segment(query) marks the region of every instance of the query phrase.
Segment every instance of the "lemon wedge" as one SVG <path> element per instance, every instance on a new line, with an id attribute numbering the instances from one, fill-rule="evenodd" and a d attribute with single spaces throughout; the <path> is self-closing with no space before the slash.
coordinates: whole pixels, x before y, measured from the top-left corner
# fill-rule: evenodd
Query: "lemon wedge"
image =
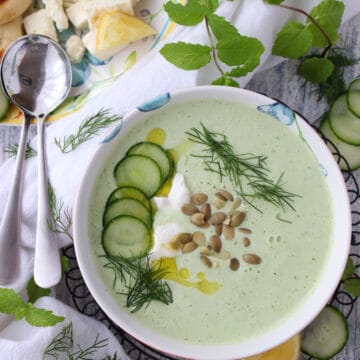
<path id="1" fill-rule="evenodd" d="M 96 49 L 101 51 L 106 50 L 130 43 L 151 35 L 155 34 L 155 30 L 141 20 L 133 16 L 125 14 L 119 11 L 111 11 L 103 14 L 98 20 L 96 39 Z"/>
<path id="2" fill-rule="evenodd" d="M 298 360 L 300 356 L 300 344 L 301 342 L 299 334 L 290 339 L 284 343 L 268 351 L 258 355 L 242 359 L 243 360 Z"/>

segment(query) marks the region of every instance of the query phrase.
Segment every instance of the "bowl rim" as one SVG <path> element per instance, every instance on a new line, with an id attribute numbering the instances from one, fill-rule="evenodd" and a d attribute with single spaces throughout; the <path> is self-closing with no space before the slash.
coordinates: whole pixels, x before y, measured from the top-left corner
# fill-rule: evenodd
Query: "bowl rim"
<path id="1" fill-rule="evenodd" d="M 175 356 L 190 359 L 223 360 L 251 356 L 277 346 L 298 333 L 315 318 L 330 299 L 337 287 L 346 264 L 350 248 L 352 228 L 350 203 L 346 185 L 341 172 L 331 152 L 317 133 L 305 119 L 298 113 L 291 110 L 294 114 L 302 131 L 305 135 L 305 139 L 315 143 L 321 154 L 316 154 L 317 159 L 319 155 L 326 160 L 327 169 L 333 178 L 336 185 L 336 193 L 331 190 L 331 198 L 334 203 L 334 195 L 341 204 L 341 218 L 334 218 L 334 239 L 331 252 L 319 283 L 305 302 L 281 325 L 272 330 L 239 343 L 234 343 L 219 345 L 195 345 L 172 339 L 160 334 L 154 333 L 144 325 L 134 323 L 129 315 L 114 299 L 112 295 L 107 293 L 105 287 L 101 282 L 100 276 L 96 272 L 96 266 L 89 266 L 88 256 L 91 250 L 86 245 L 88 241 L 82 243 L 79 239 L 87 238 L 83 235 L 85 227 L 83 209 L 90 197 L 86 195 L 86 189 L 91 189 L 91 175 L 99 172 L 94 170 L 99 157 L 106 160 L 106 154 L 110 154 L 114 142 L 106 142 L 96 149 L 87 166 L 77 190 L 73 214 L 73 229 L 75 253 L 81 273 L 88 288 L 95 300 L 110 319 L 125 331 L 142 343 L 156 350 Z M 234 101 L 254 105 L 277 103 L 283 102 L 260 93 L 249 90 L 219 86 L 197 86 L 169 92 L 171 103 L 179 103 L 204 98 L 219 98 L 226 101 Z M 148 116 L 148 113 L 136 108 L 127 113 L 123 120 L 122 129 L 128 130 Z M 339 209 L 334 208 L 334 213 L 340 213 Z M 342 242 L 338 240 L 340 235 L 340 226 Z"/>

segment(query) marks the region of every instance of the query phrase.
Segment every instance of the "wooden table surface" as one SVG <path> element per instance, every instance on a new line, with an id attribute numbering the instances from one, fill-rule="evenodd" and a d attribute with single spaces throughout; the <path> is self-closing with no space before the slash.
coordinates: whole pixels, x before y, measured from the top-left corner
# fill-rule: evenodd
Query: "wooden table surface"
<path id="1" fill-rule="evenodd" d="M 260 92 L 272 97 L 276 98 L 287 104 L 288 106 L 302 114 L 307 120 L 313 123 L 326 111 L 327 107 L 326 103 L 319 103 L 311 92 L 302 88 L 296 75 L 296 62 L 288 61 L 279 65 L 272 69 L 264 71 L 255 75 L 246 88 Z M 360 360 L 360 304 L 358 300 L 350 313 L 349 321 L 350 337 L 345 349 L 333 359 L 340 360 Z M 360 13 L 342 26 L 341 31 L 344 46 L 352 57 L 360 58 Z M 10 144 L 18 141 L 20 131 L 19 127 L 0 126 L 0 164 L 5 161 L 9 156 L 4 150 Z M 348 83 L 353 79 L 360 75 L 360 64 L 346 70 L 345 76 Z M 72 304 L 69 294 L 63 293 L 61 299 Z M 36 134 L 36 130 L 34 126 L 30 128 L 30 138 Z M 354 173 L 358 182 L 360 182 L 360 170 Z M 352 210 L 360 211 L 360 206 L 356 203 Z M 354 247 L 351 252 L 359 252 L 360 256 L 360 250 Z M 62 284 L 59 288 L 66 292 L 66 287 Z"/>

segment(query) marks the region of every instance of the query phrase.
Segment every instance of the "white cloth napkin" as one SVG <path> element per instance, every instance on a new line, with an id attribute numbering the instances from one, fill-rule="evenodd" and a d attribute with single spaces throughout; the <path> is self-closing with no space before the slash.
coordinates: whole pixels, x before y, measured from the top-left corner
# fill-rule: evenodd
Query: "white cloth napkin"
<path id="1" fill-rule="evenodd" d="M 120 114 L 155 96 L 172 90 L 206 84 L 218 76 L 212 64 L 198 71 L 185 71 L 178 69 L 169 63 L 159 54 L 160 44 L 101 94 L 88 101 L 81 110 L 49 126 L 46 130 L 46 143 L 49 177 L 57 197 L 64 202 L 64 208 L 72 209 L 77 188 L 87 163 L 97 148 L 100 139 L 109 129 L 103 131 L 96 137 L 78 147 L 75 151 L 63 155 L 54 144 L 54 138 L 72 134 L 77 130 L 82 120 L 88 115 L 94 114 L 101 108 L 111 108 L 113 113 Z M 282 60 L 270 56 L 271 46 L 276 34 L 287 20 L 298 17 L 291 12 L 264 4 L 262 0 L 238 0 L 236 1 L 221 1 L 217 13 L 232 21 L 242 35 L 258 37 L 263 43 L 266 49 L 262 57 L 261 65 L 256 71 L 272 66 Z M 20 268 L 19 275 L 10 287 L 21 293 L 32 274 L 36 220 L 37 174 L 36 157 L 26 161 L 21 209 L 20 236 L 21 247 L 20 252 Z M 39 359 L 40 350 L 48 343 L 61 327 L 63 323 L 58 324 L 55 328 L 42 328 L 30 329 L 23 320 L 14 322 L 11 317 L 0 316 L 0 337 L 1 359 Z M 88 344 L 88 338 L 100 331 L 107 338 L 111 338 L 111 334 L 105 329 L 91 319 L 83 316 L 54 299 L 47 298 L 38 302 L 43 306 L 54 309 L 55 313 L 64 314 L 66 323 L 73 322 L 76 326 L 74 342 L 84 347 Z M 197 28 L 177 26 L 167 41 L 184 41 L 206 43 L 207 35 L 203 26 L 197 26 Z M 0 191 L 0 217 L 3 212 L 8 193 L 14 167 L 14 160 L 10 159 L 0 167 L 1 186 Z M 344 20 L 360 11 L 360 2 L 356 0 L 345 0 L 346 8 Z M 294 0 L 286 2 L 308 10 L 320 1 L 319 0 Z M 121 351 L 120 346 L 113 338 L 107 348 L 109 354 Z M 71 241 L 65 236 L 58 236 L 60 246 L 68 245 Z M 252 76 L 252 74 L 241 80 L 241 85 L 245 86 Z M 93 330 L 92 335 L 80 330 L 86 328 Z M 36 139 L 32 139 L 31 146 L 36 148 Z M 36 349 L 33 354 L 29 350 L 32 346 Z"/>

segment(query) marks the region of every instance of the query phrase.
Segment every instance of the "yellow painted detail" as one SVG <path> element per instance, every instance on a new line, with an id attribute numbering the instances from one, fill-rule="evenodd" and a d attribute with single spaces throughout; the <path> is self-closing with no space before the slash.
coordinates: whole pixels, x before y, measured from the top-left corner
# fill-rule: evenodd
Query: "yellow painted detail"
<path id="1" fill-rule="evenodd" d="M 164 277 L 165 279 L 173 281 L 183 286 L 195 288 L 201 292 L 205 294 L 210 295 L 216 292 L 221 288 L 221 284 L 217 282 L 211 282 L 206 279 L 206 275 L 202 272 L 197 273 L 197 277 L 198 281 L 193 281 L 189 280 L 191 275 L 190 271 L 186 268 L 182 268 L 178 269 L 175 258 L 171 257 L 167 258 L 163 258 L 156 260 L 151 264 L 157 269 L 162 269 L 167 272 Z"/>

